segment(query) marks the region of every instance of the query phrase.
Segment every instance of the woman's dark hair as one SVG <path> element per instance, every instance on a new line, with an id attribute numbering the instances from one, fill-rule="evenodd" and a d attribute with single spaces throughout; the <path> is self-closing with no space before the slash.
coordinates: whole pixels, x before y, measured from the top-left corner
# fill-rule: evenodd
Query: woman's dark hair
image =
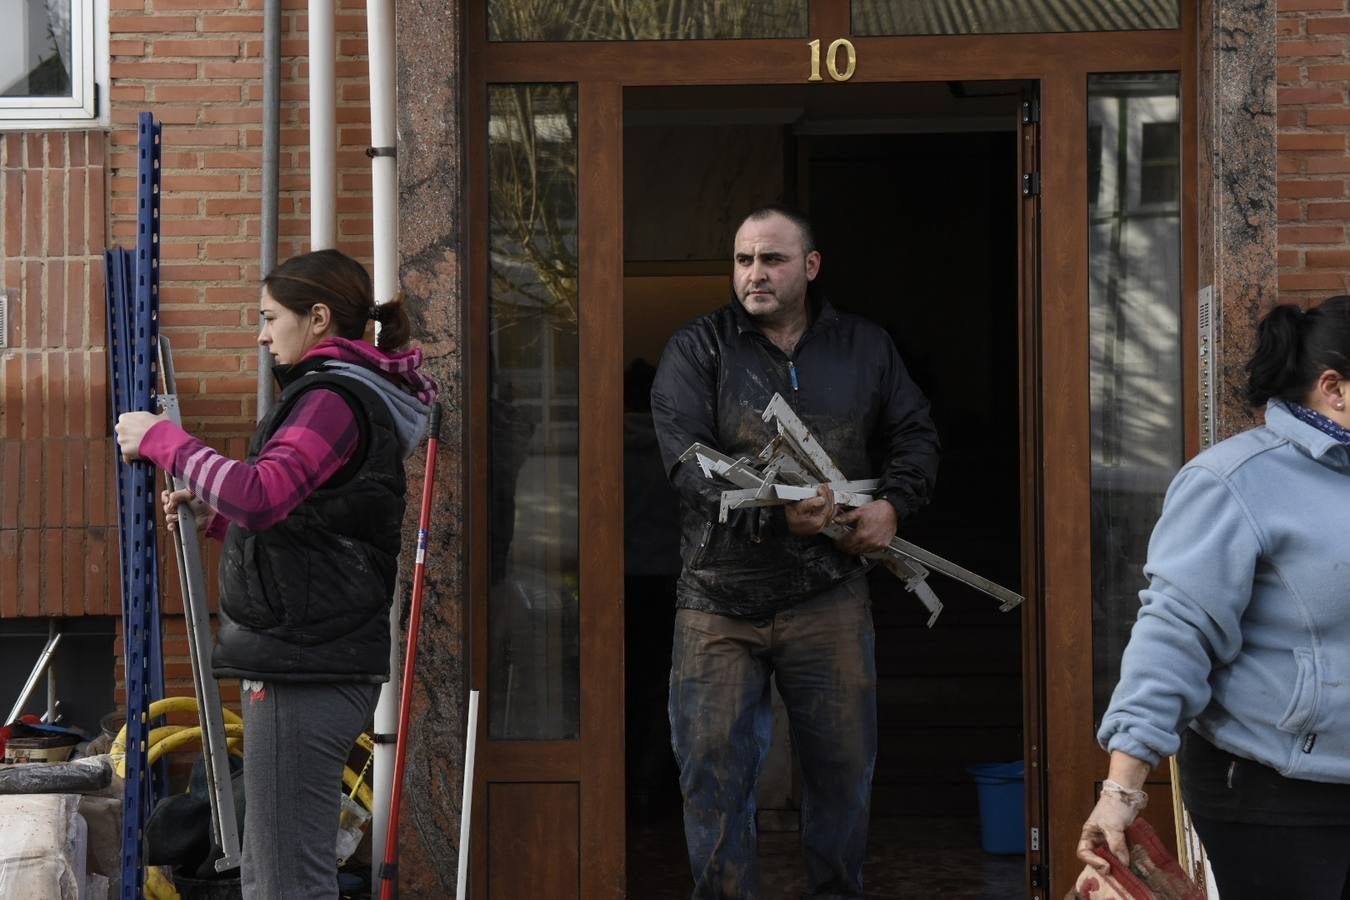
<path id="1" fill-rule="evenodd" d="M 298 315 L 308 315 L 315 304 L 323 303 L 330 309 L 339 337 L 360 340 L 372 319 L 380 323 L 377 345 L 381 350 L 392 351 L 404 346 L 411 337 L 411 323 L 401 295 L 387 302 L 375 305 L 371 278 L 363 265 L 338 250 L 326 249 L 295 256 L 280 264 L 263 279 L 263 284 L 276 302 Z"/>
<path id="2" fill-rule="evenodd" d="M 1276 305 L 1258 325 L 1256 350 L 1246 366 L 1248 377 L 1244 393 L 1247 403 L 1259 407 L 1272 398 L 1301 403 L 1312 389 L 1321 373 L 1330 368 L 1350 379 L 1350 295 L 1337 295 L 1306 311 L 1294 304 Z"/>

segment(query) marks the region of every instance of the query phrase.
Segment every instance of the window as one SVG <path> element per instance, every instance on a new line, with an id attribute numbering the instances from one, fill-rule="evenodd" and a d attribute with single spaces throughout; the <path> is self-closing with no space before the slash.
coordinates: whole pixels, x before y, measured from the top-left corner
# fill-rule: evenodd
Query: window
<path id="1" fill-rule="evenodd" d="M 6 28 L 0 30 L 0 129 L 44 129 L 87 126 L 106 119 L 100 98 L 107 86 L 106 0 L 0 0 L 0 6 L 6 10 Z"/>

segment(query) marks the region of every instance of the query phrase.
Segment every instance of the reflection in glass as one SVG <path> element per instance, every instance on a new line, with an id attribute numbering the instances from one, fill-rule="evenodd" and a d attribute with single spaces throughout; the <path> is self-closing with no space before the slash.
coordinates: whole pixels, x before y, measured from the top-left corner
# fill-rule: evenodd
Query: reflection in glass
<path id="1" fill-rule="evenodd" d="M 1119 675 L 1120 657 L 1138 610 L 1148 538 L 1160 512 L 1166 487 L 1184 459 L 1182 385 L 1179 79 L 1175 73 L 1090 76 L 1089 85 L 1089 187 L 1092 588 L 1094 652 L 1094 719 L 1100 721 Z"/>
<path id="2" fill-rule="evenodd" d="M 7 16 L 4 30 L 0 30 L 0 97 L 58 97 L 71 95 L 71 0 L 19 0 L 10 11 L 18 16 Z"/>
<path id="3" fill-rule="evenodd" d="M 1180 0 L 852 0 L 852 29 L 854 35 L 935 35 L 1061 32 L 1096 32 L 1134 30 L 1176 29 L 1180 27 Z"/>
<path id="4" fill-rule="evenodd" d="M 496 739 L 570 739 L 579 733 L 578 391 L 577 94 L 574 85 L 532 85 L 489 88 L 489 463 L 489 734 Z"/>
<path id="5" fill-rule="evenodd" d="M 672 40 L 805 37 L 809 0 L 488 0 L 489 40 L 507 41 Z"/>

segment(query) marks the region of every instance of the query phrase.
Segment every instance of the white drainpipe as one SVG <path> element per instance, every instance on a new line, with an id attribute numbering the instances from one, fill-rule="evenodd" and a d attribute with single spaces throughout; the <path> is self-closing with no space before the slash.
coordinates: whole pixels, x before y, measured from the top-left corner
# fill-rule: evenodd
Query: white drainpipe
<path id="1" fill-rule="evenodd" d="M 373 278 L 375 299 L 378 304 L 395 298 L 399 288 L 398 247 L 398 195 L 397 162 L 394 152 L 396 141 L 396 74 L 394 50 L 395 21 L 393 0 L 367 0 L 371 133 L 373 244 Z M 393 744 L 376 743 L 373 783 L 372 853 L 376 873 L 384 857 L 393 784 L 395 748 Z M 382 687 L 375 713 L 375 729 L 378 734 L 395 735 L 399 726 L 400 680 L 402 674 L 399 627 L 400 607 L 396 596 L 390 618 L 390 679 Z"/>
<path id="2" fill-rule="evenodd" d="M 310 0 L 308 8 L 309 46 L 309 126 L 310 142 L 311 250 L 334 248 L 336 244 L 336 99 L 335 71 L 336 51 L 334 0 Z"/>

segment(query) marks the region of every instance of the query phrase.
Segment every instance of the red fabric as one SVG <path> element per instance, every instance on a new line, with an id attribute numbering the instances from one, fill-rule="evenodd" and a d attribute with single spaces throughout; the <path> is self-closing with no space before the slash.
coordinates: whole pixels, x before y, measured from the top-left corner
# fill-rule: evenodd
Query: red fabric
<path id="1" fill-rule="evenodd" d="M 1090 866 L 1085 867 L 1077 880 L 1073 891 L 1066 896 L 1066 900 L 1207 900 L 1206 895 L 1182 869 L 1145 820 L 1137 819 L 1126 831 L 1130 860 L 1128 868 L 1103 846 L 1098 848 L 1098 853 L 1110 867 L 1107 875 L 1102 875 Z"/>

